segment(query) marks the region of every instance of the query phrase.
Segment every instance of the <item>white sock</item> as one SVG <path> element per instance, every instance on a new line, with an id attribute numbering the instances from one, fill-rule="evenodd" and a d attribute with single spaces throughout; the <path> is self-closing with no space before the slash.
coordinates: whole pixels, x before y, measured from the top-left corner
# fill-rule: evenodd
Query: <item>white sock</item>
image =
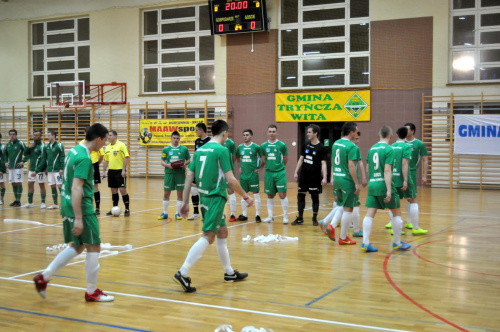
<path id="1" fill-rule="evenodd" d="M 229 195 L 229 201 L 231 213 L 231 215 L 235 215 L 236 207 L 236 201 L 237 203 L 236 194 L 234 193 Z"/>
<path id="2" fill-rule="evenodd" d="M 363 243 L 366 246 L 370 244 L 370 240 L 369 239 L 371 232 L 373 220 L 373 218 L 366 216 L 363 221 Z"/>
<path id="3" fill-rule="evenodd" d="M 182 200 L 178 201 L 180 200 L 175 201 L 177 202 L 176 205 L 176 214 L 180 214 L 180 212 L 182 205 L 183 201 Z"/>
<path id="4" fill-rule="evenodd" d="M 163 213 L 168 214 L 169 200 L 163 200 Z"/>
<path id="5" fill-rule="evenodd" d="M 341 222 L 341 226 L 340 239 L 346 240 L 344 239 L 346 239 L 350 223 L 351 223 L 352 216 L 352 212 L 346 212 L 344 211 L 342 215 Z"/>
<path id="6" fill-rule="evenodd" d="M 49 265 L 42 274 L 43 274 L 43 276 L 44 280 L 48 281 L 52 276 L 55 273 L 60 269 L 66 265 L 69 261 L 78 255 L 78 254 L 74 247 L 70 246 L 72 247 L 68 247 L 59 253 Z"/>
<path id="7" fill-rule="evenodd" d="M 327 216 L 323 219 L 325 224 L 329 224 L 335 215 L 338 209 L 342 207 L 336 206 L 335 206 Z"/>
<path id="8" fill-rule="evenodd" d="M 333 228 L 336 228 L 343 215 L 344 211 L 343 207 L 338 207 L 334 216 L 332 220 L 331 224 Z"/>
<path id="9" fill-rule="evenodd" d="M 254 195 L 254 199 L 255 205 L 256 215 L 260 216 L 261 203 L 261 199 L 259 193 L 255 193 Z"/>
<path id="10" fill-rule="evenodd" d="M 288 197 L 283 198 L 285 199 L 281 199 L 281 204 L 283 211 L 283 216 L 286 217 L 288 216 L 288 208 L 289 204 Z"/>
<path id="11" fill-rule="evenodd" d="M 191 248 L 188 254 L 184 263 L 180 269 L 181 275 L 185 277 L 187 277 L 190 269 L 202 256 L 204 252 L 208 247 L 210 244 L 206 238 L 202 237 L 191 247 Z"/>
<path id="12" fill-rule="evenodd" d="M 230 275 L 234 274 L 234 271 L 231 265 L 229 253 L 227 246 L 227 238 L 218 238 L 217 236 L 216 243 L 216 247 L 218 255 L 224 269 L 224 273 Z"/>
<path id="13" fill-rule="evenodd" d="M 401 242 L 401 233 L 403 228 L 403 224 L 401 216 L 395 216 L 392 223 L 393 235 L 393 243 L 397 244 L 398 246 Z"/>
<path id="14" fill-rule="evenodd" d="M 98 262 L 100 252 L 87 252 L 86 257 L 84 268 L 85 270 L 87 286 L 87 294 L 93 294 L 97 288 L 96 284 L 99 270 L 100 266 Z"/>
<path id="15" fill-rule="evenodd" d="M 336 208 L 338 206 L 337 201 L 334 201 L 333 204 L 333 208 Z"/>
<path id="16" fill-rule="evenodd" d="M 407 221 L 405 222 L 410 223 L 412 222 L 411 217 L 410 209 L 411 207 L 411 203 L 407 201 L 407 205 L 406 209 L 407 215 Z"/>
<path id="17" fill-rule="evenodd" d="M 389 216 L 391 224 L 392 224 L 392 221 L 394 217 L 392 212 L 393 211 L 389 210 Z"/>
<path id="18" fill-rule="evenodd" d="M 357 232 L 361 231 L 360 226 L 360 220 L 359 207 L 354 207 L 352 215 L 353 228 L 354 232 Z"/>
<path id="19" fill-rule="evenodd" d="M 274 199 L 270 198 L 268 198 L 267 201 L 268 217 L 272 218 L 273 217 L 274 203 Z"/>
<path id="20" fill-rule="evenodd" d="M 414 203 L 410 205 L 410 214 L 413 226 L 413 229 L 419 229 L 419 208 L 418 203 Z"/>
<path id="21" fill-rule="evenodd" d="M 242 198 L 241 200 L 242 214 L 243 216 L 247 217 L 247 205 L 246 201 Z"/>

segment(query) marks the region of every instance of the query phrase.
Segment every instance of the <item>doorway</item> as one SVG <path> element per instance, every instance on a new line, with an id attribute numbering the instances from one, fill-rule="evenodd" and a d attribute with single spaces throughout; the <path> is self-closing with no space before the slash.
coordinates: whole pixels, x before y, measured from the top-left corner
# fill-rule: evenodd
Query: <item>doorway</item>
<path id="1" fill-rule="evenodd" d="M 337 140 L 341 138 L 341 129 L 344 123 L 345 122 L 299 122 L 298 149 L 299 147 L 298 153 L 299 157 L 307 140 L 307 127 L 311 124 L 317 124 L 320 128 L 320 135 L 319 139 L 322 144 L 327 148 L 329 157 L 327 163 L 328 181 L 330 181 L 331 173 L 331 156 L 330 158 L 332 144 Z"/>

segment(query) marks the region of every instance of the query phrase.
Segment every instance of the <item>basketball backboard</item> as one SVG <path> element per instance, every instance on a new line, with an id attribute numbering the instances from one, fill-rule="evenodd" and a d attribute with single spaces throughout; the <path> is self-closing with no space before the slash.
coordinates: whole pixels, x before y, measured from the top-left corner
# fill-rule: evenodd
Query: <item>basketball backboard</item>
<path id="1" fill-rule="evenodd" d="M 60 109 L 64 106 L 66 108 L 86 108 L 85 87 L 85 81 L 68 81 L 66 82 L 50 82 L 50 108 Z"/>

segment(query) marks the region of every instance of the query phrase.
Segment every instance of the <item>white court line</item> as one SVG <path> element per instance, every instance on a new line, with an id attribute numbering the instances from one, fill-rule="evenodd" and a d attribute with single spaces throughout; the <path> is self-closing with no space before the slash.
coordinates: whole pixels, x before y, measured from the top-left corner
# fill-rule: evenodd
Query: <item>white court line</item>
<path id="1" fill-rule="evenodd" d="M 0 234 L 12 233 L 17 232 L 29 230 L 42 228 L 47 227 L 63 227 L 58 225 L 60 224 L 56 224 L 54 225 L 45 225 L 34 227 L 29 228 L 25 228 L 8 231 L 0 232 Z"/>
<path id="2" fill-rule="evenodd" d="M 117 292 L 106 291 L 106 293 L 125 297 L 136 298 L 147 300 L 171 303 L 199 307 L 246 313 L 281 318 L 292 319 L 311 322 L 350 327 L 381 331 L 400 332 L 410 332 L 405 330 L 392 329 L 374 326 L 355 324 L 329 320 L 319 319 L 301 316 L 289 315 L 282 314 L 271 312 L 253 310 L 214 305 L 192 302 L 176 300 L 133 294 Z M 86 288 L 49 283 L 50 286 L 84 291 Z M 29 280 L 13 280 L 9 278 L 0 277 L 0 280 L 14 281 L 28 283 L 33 283 Z"/>

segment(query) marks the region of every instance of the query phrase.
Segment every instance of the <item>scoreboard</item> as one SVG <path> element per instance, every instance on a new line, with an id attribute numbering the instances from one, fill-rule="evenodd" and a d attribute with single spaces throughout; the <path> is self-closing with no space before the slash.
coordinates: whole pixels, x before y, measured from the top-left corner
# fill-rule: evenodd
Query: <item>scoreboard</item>
<path id="1" fill-rule="evenodd" d="M 265 31 L 268 29 L 267 20 L 267 16 L 265 0 L 209 0 L 209 5 L 211 29 L 212 35 L 216 35 L 236 33 L 255 32 Z"/>

